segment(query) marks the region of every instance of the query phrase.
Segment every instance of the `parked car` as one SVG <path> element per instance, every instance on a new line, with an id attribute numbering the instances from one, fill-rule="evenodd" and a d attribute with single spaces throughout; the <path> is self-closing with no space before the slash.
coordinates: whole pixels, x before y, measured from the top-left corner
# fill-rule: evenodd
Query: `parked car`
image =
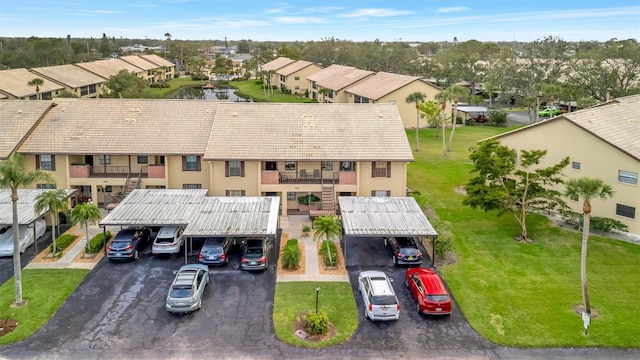
<path id="1" fill-rule="evenodd" d="M 228 264 L 229 260 L 228 253 L 234 243 L 233 238 L 227 237 L 210 237 L 205 239 L 204 243 L 199 254 L 198 259 L 200 263 L 208 265 L 223 265 Z"/>
<path id="2" fill-rule="evenodd" d="M 107 248 L 107 258 L 111 261 L 139 259 L 140 251 L 146 246 L 150 244 L 150 230 L 145 227 L 140 228 L 129 228 L 120 230 Z"/>
<path id="3" fill-rule="evenodd" d="M 411 237 L 387 237 L 384 241 L 386 246 L 391 253 L 393 262 L 395 266 L 401 265 L 418 266 L 422 264 L 423 255 L 416 242 L 415 238 Z"/>
<path id="4" fill-rule="evenodd" d="M 539 111 L 539 116 L 545 117 L 555 116 L 559 115 L 563 113 L 561 109 L 555 106 L 552 107 L 554 108 L 548 107 L 546 107 L 546 108 Z"/>
<path id="5" fill-rule="evenodd" d="M 43 236 L 46 231 L 46 221 L 42 219 L 39 219 L 28 225 L 19 225 L 19 236 L 20 252 L 24 253 L 29 246 L 33 244 L 35 240 Z M 5 227 L 3 232 L 0 232 L 0 257 L 13 256 L 13 231 L 12 227 Z M 33 233 L 35 228 L 35 234 Z"/>
<path id="6" fill-rule="evenodd" d="M 400 306 L 396 295 L 392 285 L 392 281 L 384 272 L 378 271 L 362 271 L 358 277 L 358 286 L 364 302 L 364 314 L 365 318 L 375 321 L 380 320 L 384 321 L 393 320 L 398 320 L 400 312 Z"/>
<path id="7" fill-rule="evenodd" d="M 270 241 L 265 238 L 250 238 L 245 240 L 242 249 L 242 254 L 240 266 L 241 270 L 264 270 L 268 268 L 269 264 L 268 258 L 270 245 Z"/>
<path id="8" fill-rule="evenodd" d="M 471 117 L 465 121 L 466 125 L 469 125 L 472 119 L 477 124 L 485 124 L 487 121 L 487 117 L 483 114 L 479 114 Z"/>
<path id="9" fill-rule="evenodd" d="M 417 302 L 416 306 L 418 313 L 433 315 L 450 315 L 452 311 L 452 305 L 450 297 L 438 274 L 432 268 L 412 268 L 407 270 L 406 275 L 405 284 L 409 289 L 414 298 Z"/>
<path id="10" fill-rule="evenodd" d="M 182 234 L 184 230 L 184 227 L 178 226 L 165 226 L 160 228 L 152 245 L 152 255 L 156 256 L 163 254 L 178 254 L 183 244 L 183 239 Z"/>
<path id="11" fill-rule="evenodd" d="M 185 313 L 199 310 L 202 306 L 202 299 L 204 291 L 209 281 L 208 266 L 199 264 L 189 264 L 183 266 L 178 270 L 169 290 L 166 300 L 166 310 L 173 313 Z"/>

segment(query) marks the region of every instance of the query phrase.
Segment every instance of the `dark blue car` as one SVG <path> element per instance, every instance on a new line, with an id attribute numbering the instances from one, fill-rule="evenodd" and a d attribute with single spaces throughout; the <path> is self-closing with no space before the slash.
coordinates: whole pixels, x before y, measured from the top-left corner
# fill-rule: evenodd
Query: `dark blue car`
<path id="1" fill-rule="evenodd" d="M 208 265 L 223 265 L 228 264 L 229 260 L 228 254 L 234 242 L 233 238 L 225 237 L 212 237 L 206 238 L 202 247 L 198 258 L 200 263 Z"/>
<path id="2" fill-rule="evenodd" d="M 141 249 L 150 244 L 150 230 L 147 228 L 127 228 L 119 231 L 108 247 L 107 252 L 107 258 L 111 261 L 118 261 L 139 259 Z"/>

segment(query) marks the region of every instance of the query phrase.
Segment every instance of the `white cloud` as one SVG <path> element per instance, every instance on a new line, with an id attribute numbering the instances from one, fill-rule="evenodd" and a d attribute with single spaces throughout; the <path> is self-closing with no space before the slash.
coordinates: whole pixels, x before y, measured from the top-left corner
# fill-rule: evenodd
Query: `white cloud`
<path id="1" fill-rule="evenodd" d="M 307 24 L 311 23 L 316 24 L 322 24 L 327 22 L 326 19 L 321 18 L 317 17 L 278 17 L 277 19 L 276 17 L 276 22 L 284 24 Z"/>
<path id="2" fill-rule="evenodd" d="M 404 15 L 409 15 L 414 13 L 412 11 L 398 10 L 389 9 L 373 8 L 367 9 L 360 9 L 352 12 L 339 15 L 339 17 L 349 18 L 364 17 L 386 17 Z"/>
<path id="3" fill-rule="evenodd" d="M 109 10 L 87 10 L 86 13 L 101 14 L 121 14 L 125 13 L 123 11 Z"/>
<path id="4" fill-rule="evenodd" d="M 447 13 L 465 11 L 470 9 L 468 7 L 458 6 L 456 7 L 449 7 L 441 8 L 437 9 L 437 12 L 440 13 Z"/>

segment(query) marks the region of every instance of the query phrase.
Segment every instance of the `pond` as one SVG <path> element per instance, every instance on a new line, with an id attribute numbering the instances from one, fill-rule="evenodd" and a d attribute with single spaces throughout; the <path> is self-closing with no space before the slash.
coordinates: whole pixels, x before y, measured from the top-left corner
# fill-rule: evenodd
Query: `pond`
<path id="1" fill-rule="evenodd" d="M 197 87 L 192 87 L 186 86 L 177 90 L 173 96 L 174 99 L 202 99 L 214 101 L 246 102 L 251 101 L 235 95 L 236 89 L 231 88 L 225 89 L 221 88 L 209 89 L 204 89 Z"/>

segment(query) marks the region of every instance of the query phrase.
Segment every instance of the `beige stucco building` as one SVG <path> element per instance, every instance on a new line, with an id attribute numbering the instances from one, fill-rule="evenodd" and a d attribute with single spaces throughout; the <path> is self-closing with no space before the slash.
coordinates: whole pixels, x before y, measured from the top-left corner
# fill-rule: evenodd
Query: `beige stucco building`
<path id="1" fill-rule="evenodd" d="M 96 98 L 105 91 L 108 90 L 104 86 L 105 79 L 101 77 L 74 65 L 69 64 L 67 65 L 49 66 L 30 69 L 31 72 L 43 78 L 54 82 L 64 86 L 65 90 L 81 98 Z"/>
<path id="2" fill-rule="evenodd" d="M 298 60 L 275 71 L 278 78 L 277 86 L 282 91 L 288 90 L 295 94 L 305 94 L 305 93 L 309 85 L 307 78 L 323 69 L 320 66 L 308 61 Z"/>
<path id="3" fill-rule="evenodd" d="M 4 99 L 26 100 L 51 99 L 64 90 L 64 86 L 37 74 L 35 74 L 24 68 L 5 70 L 0 71 L 0 94 L 4 95 Z M 28 83 L 37 78 L 41 79 L 44 83 L 36 88 Z"/>
<path id="4" fill-rule="evenodd" d="M 569 157 L 571 162 L 563 173 L 569 178 L 585 177 L 599 178 L 613 187 L 615 194 L 611 199 L 605 200 L 596 199 L 592 201 L 593 215 L 616 219 L 627 225 L 631 233 L 640 234 L 640 221 L 637 216 L 640 205 L 640 188 L 638 184 L 638 176 L 640 167 L 640 95 L 636 95 L 617 99 L 589 108 L 566 114 L 496 136 L 501 143 L 513 149 L 543 149 L 547 151 L 542 167 L 558 163 L 562 158 Z M 582 212 L 582 202 L 570 199 L 566 199 L 572 210 L 578 212 Z"/>
<path id="5" fill-rule="evenodd" d="M 345 89 L 356 84 L 365 79 L 375 74 L 373 71 L 361 70 L 354 67 L 340 65 L 334 64 L 307 77 L 309 83 L 308 87 L 309 91 L 309 98 L 316 100 L 322 103 L 349 103 L 348 95 Z M 324 91 L 321 89 L 328 89 Z"/>

